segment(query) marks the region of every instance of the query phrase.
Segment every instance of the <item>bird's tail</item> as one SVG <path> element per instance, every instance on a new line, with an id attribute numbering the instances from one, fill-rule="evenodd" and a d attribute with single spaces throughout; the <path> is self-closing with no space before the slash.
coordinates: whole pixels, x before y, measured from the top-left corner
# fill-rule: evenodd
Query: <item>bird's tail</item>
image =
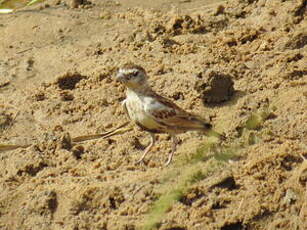
<path id="1" fill-rule="evenodd" d="M 181 119 L 180 125 L 179 125 L 181 130 L 187 130 L 185 131 L 192 130 L 199 131 L 205 133 L 205 135 L 215 137 L 221 140 L 225 140 L 225 136 L 224 135 L 219 133 L 212 128 L 212 124 L 211 124 L 207 122 L 203 119 L 195 115 L 192 116 L 184 117 L 184 119 Z"/>
<path id="2" fill-rule="evenodd" d="M 217 138 L 221 140 L 225 140 L 226 139 L 225 135 L 218 132 L 212 129 L 212 125 L 210 123 L 204 122 L 203 121 L 204 130 L 203 128 L 204 133 L 208 136 L 212 136 Z"/>
<path id="3" fill-rule="evenodd" d="M 217 138 L 223 141 L 226 140 L 226 139 L 225 135 L 218 132 L 212 129 L 210 129 L 206 131 L 205 132 L 207 136 L 212 136 Z"/>

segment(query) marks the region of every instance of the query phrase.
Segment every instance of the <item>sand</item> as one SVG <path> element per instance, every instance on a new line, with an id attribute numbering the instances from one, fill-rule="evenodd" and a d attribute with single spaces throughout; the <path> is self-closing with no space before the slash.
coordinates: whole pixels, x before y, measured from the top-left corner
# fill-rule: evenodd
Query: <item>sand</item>
<path id="1" fill-rule="evenodd" d="M 114 230 L 154 229 L 171 230 L 307 229 L 307 160 L 307 101 L 307 38 L 306 1 L 300 0 L 287 1 L 241 0 L 228 1 L 183 0 L 71 1 L 53 0 L 22 9 L 13 14 L 0 15 L 0 143 L 20 146 L 14 149 L 0 152 L 0 230 L 51 230 L 58 229 L 81 230 L 89 229 Z M 149 135 L 129 123 L 127 131 L 111 137 L 73 143 L 74 137 L 107 132 L 129 121 L 120 104 L 125 97 L 125 88 L 114 80 L 116 69 L 126 62 L 133 62 L 142 66 L 147 70 L 152 87 L 160 94 L 171 99 L 181 107 L 210 121 L 216 130 L 225 134 L 225 142 L 193 132 L 179 135 L 180 143 L 171 165 L 165 168 L 164 163 L 171 148 L 171 141 L 167 135 L 160 135 L 157 144 L 142 164 L 135 165 L 149 141 Z"/>

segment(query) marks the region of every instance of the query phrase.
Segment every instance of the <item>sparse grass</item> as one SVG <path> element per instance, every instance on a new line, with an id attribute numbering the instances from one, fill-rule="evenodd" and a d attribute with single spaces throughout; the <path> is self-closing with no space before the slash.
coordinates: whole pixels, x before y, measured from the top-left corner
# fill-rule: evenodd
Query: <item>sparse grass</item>
<path id="1" fill-rule="evenodd" d="M 189 177 L 191 178 L 188 178 L 188 183 L 191 184 L 198 182 L 206 178 L 207 174 L 206 174 L 201 170 L 200 169 L 198 170 Z"/>
<path id="2" fill-rule="evenodd" d="M 162 218 L 163 214 L 167 212 L 170 209 L 174 202 L 179 201 L 182 196 L 183 196 L 182 189 L 174 189 L 167 193 L 165 194 L 158 199 L 154 204 L 147 218 L 146 222 L 144 226 L 144 230 L 149 230 L 157 228 Z"/>
<path id="3" fill-rule="evenodd" d="M 213 157 L 218 161 L 227 162 L 232 159 L 234 159 L 237 155 L 238 150 L 239 152 L 239 148 L 237 147 L 225 147 L 218 150 L 216 149 L 214 152 Z"/>
<path id="4" fill-rule="evenodd" d="M 174 168 L 172 168 L 170 172 L 163 181 L 163 185 L 160 189 L 162 194 L 157 201 L 154 202 L 145 219 L 142 229 L 149 230 L 157 229 L 166 213 L 170 210 L 175 203 L 182 199 L 192 185 L 202 180 L 203 180 L 216 171 L 224 167 L 226 162 L 230 159 L 235 156 L 235 149 L 230 148 L 217 148 L 217 145 L 211 142 L 209 142 L 202 145 L 196 152 L 196 153 L 189 157 L 186 156 L 179 158 Z"/>
<path id="5" fill-rule="evenodd" d="M 264 122 L 270 117 L 274 116 L 273 111 L 277 109 L 273 107 L 271 108 L 266 107 L 256 113 L 252 113 L 248 120 L 247 121 L 245 125 L 245 129 L 246 128 L 249 130 L 256 130 L 260 129 Z"/>
<path id="6" fill-rule="evenodd" d="M 199 147 L 196 151 L 196 153 L 189 157 L 186 157 L 182 159 L 179 159 L 179 164 L 192 164 L 209 159 L 209 154 L 208 154 L 213 147 L 214 143 L 212 142 L 208 142 Z"/>
<path id="7" fill-rule="evenodd" d="M 237 128 L 238 136 L 239 137 L 236 141 L 242 142 L 241 143 L 242 147 L 249 145 L 257 144 L 257 143 L 261 142 L 261 138 L 262 134 L 273 135 L 273 134 L 270 130 L 266 129 L 265 130 L 264 122 L 269 119 L 273 119 L 276 115 L 275 116 L 274 112 L 276 109 L 275 107 L 265 107 L 255 112 L 251 113 L 246 122 L 241 125 L 241 126 Z M 257 132 L 260 131 L 262 132 Z"/>

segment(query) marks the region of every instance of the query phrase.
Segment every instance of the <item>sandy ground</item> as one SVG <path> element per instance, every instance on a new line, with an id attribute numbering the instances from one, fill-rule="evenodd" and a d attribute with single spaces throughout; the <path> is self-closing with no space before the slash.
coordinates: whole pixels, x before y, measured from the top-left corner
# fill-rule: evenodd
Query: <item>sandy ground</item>
<path id="1" fill-rule="evenodd" d="M 78 230 L 84 229 L 118 230 L 149 229 L 178 230 L 303 229 L 307 229 L 307 160 L 307 102 L 307 34 L 306 1 L 255 0 L 211 1 L 202 0 L 110 1 L 70 1 L 52 1 L 23 9 L 9 15 L 0 15 L 0 143 L 22 145 L 26 147 L 0 153 L 0 229 L 7 230 L 65 229 Z M 222 143 L 194 132 L 180 135 L 181 141 L 172 164 L 167 167 L 163 166 L 171 146 L 168 135 L 160 135 L 158 143 L 142 165 L 134 165 L 149 141 L 149 135 L 130 124 L 132 130 L 109 138 L 73 143 L 71 137 L 107 132 L 128 121 L 120 104 L 125 97 L 124 88 L 112 79 L 117 68 L 128 61 L 139 64 L 147 70 L 151 84 L 157 92 L 169 98 L 185 109 L 211 121 L 217 131 L 225 133 L 227 139 Z M 228 76 L 234 84 L 235 94 L 214 96 L 208 87 L 211 74 Z"/>

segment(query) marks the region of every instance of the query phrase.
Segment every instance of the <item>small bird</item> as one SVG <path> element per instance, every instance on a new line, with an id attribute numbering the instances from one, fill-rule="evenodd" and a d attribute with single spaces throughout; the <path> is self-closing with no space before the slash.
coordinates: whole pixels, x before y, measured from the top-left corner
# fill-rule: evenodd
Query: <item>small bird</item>
<path id="1" fill-rule="evenodd" d="M 148 82 L 148 77 L 145 70 L 140 66 L 132 63 L 128 63 L 119 68 L 119 69 L 115 79 L 127 87 L 126 98 L 122 103 L 125 111 L 131 120 L 143 130 L 149 132 L 151 139 L 150 143 L 137 163 L 142 162 L 145 157 L 155 144 L 156 139 L 154 134 L 161 133 L 168 133 L 172 138 L 172 150 L 169 155 L 165 165 L 169 165 L 171 163 L 178 141 L 176 135 L 188 131 L 202 131 L 206 133 L 210 132 L 217 137 L 223 136 L 211 129 L 212 125 L 197 116 L 187 112 L 182 109 L 174 103 L 167 99 L 159 95 L 153 91 Z"/>

